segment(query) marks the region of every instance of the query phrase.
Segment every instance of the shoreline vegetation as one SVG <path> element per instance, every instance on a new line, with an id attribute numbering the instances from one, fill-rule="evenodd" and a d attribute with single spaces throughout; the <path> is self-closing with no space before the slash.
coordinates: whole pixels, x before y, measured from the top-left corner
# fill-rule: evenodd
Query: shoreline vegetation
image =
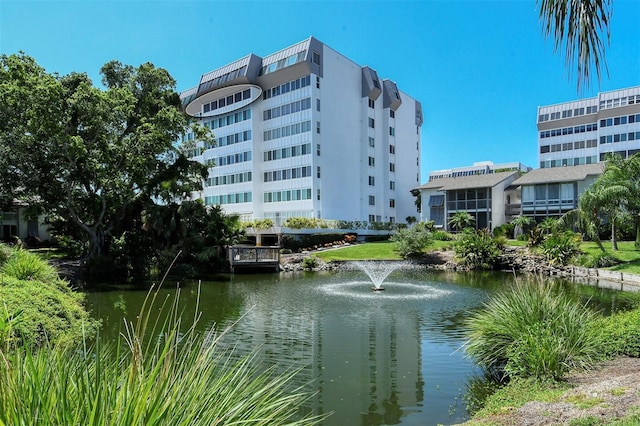
<path id="1" fill-rule="evenodd" d="M 573 426 L 604 425 L 614 426 L 640 423 L 639 390 L 631 382 L 640 383 L 640 308 L 631 311 L 615 313 L 608 317 L 595 319 L 597 333 L 590 335 L 587 351 L 580 354 L 564 354 L 569 360 L 554 360 L 559 369 L 549 375 L 545 372 L 537 380 L 530 377 L 538 362 L 549 362 L 548 358 L 530 360 L 531 348 L 558 344 L 556 332 L 538 333 L 534 331 L 548 328 L 549 324 L 533 323 L 523 329 L 532 329 L 528 339 L 520 339 L 520 347 L 506 346 L 495 353 L 507 356 L 496 361 L 512 373 L 512 379 L 497 386 L 485 401 L 467 401 L 473 415 L 466 425 L 565 424 Z M 0 423 L 13 424 L 33 408 L 41 412 L 50 411 L 51 418 L 66 421 L 89 416 L 90 400 L 62 408 L 53 401 L 64 400 L 63 371 L 82 369 L 107 372 L 105 377 L 93 377 L 98 385 L 94 390 L 111 397 L 103 399 L 115 406 L 92 409 L 133 413 L 139 416 L 146 415 L 141 400 L 130 409 L 124 402 L 120 390 L 113 389 L 108 383 L 125 383 L 133 377 L 144 387 L 134 391 L 156 400 L 176 398 L 192 386 L 187 382 L 177 383 L 182 389 L 157 387 L 159 375 L 143 376 L 142 372 L 162 371 L 192 381 L 215 370 L 215 365 L 207 366 L 206 371 L 183 369 L 188 360 L 197 360 L 203 350 L 213 350 L 206 345 L 215 341 L 215 336 L 193 335 L 187 353 L 179 353 L 176 336 L 172 331 L 180 321 L 176 306 L 168 306 L 172 321 L 161 325 L 164 338 L 157 341 L 153 348 L 144 339 L 148 324 L 129 324 L 124 339 L 115 346 L 109 345 L 82 346 L 88 341 L 74 336 L 76 346 L 52 345 L 48 342 L 40 348 L 19 344 L 15 333 L 23 311 L 9 313 L 5 302 L 0 321 L 0 356 L 2 388 L 13 390 L 0 397 L 0 406 L 6 418 L 0 418 Z M 283 255 L 283 259 L 295 259 L 303 269 L 312 269 L 343 261 L 366 260 L 402 260 L 393 242 L 376 242 L 298 254 Z M 260 378 L 260 384 L 276 390 L 272 395 L 281 424 L 315 424 L 322 420 L 316 417 L 295 418 L 295 405 L 303 403 L 310 395 L 305 389 L 287 389 L 287 383 L 291 376 L 274 377 L 268 373 Z M 445 268 L 457 263 L 454 241 L 437 241 L 421 257 L 413 259 L 419 267 L 434 266 Z M 621 257 L 624 261 L 613 267 L 618 271 L 636 271 L 640 262 L 640 253 L 629 243 L 621 242 Z M 27 263 L 43 271 L 42 279 L 55 280 L 64 292 L 78 293 L 70 291 L 68 283 L 57 278 L 57 271 L 34 254 Z M 52 395 L 51 399 L 15 403 L 28 398 L 25 393 L 33 384 L 22 380 L 29 377 L 54 388 L 41 390 Z M 250 375 L 255 372 L 255 358 L 246 359 L 239 365 L 226 364 L 221 353 L 212 358 L 229 369 Z M 9 260 L 26 251 L 1 246 L 3 255 L 0 260 L 1 272 L 6 278 Z M 617 378 L 618 387 L 589 391 L 604 383 L 596 377 Z M 19 281 L 34 281 L 38 277 L 34 271 L 23 274 Z M 73 377 L 79 380 L 75 388 L 89 392 L 90 384 L 81 382 L 82 377 Z M 529 251 L 515 240 L 512 246 L 508 242 L 505 247 L 516 246 L 519 251 Z M 586 318 L 572 307 L 577 324 Z M 517 309 L 511 312 L 515 322 L 523 321 Z M 167 403 L 157 402 L 163 413 L 169 409 Z M 582 251 L 589 252 L 591 243 L 581 243 Z M 579 334 L 572 334 L 563 339 L 585 339 Z M 202 397 L 186 392 L 190 402 Z M 217 383 L 222 393 L 234 390 Z M 557 303 L 553 297 L 546 297 L 544 303 Z M 161 393 L 151 395 L 153 387 L 160 389 Z M 67 264 L 72 271 L 82 265 Z M 120 361 L 112 365 L 108 360 L 114 357 Z M 204 381 L 201 387 L 193 387 L 194 392 L 206 387 Z M 248 396 L 234 394 L 231 398 L 244 398 Z M 508 359 L 516 359 L 520 364 L 509 363 Z M 22 412 L 15 411 L 18 406 L 25 408 Z M 226 414 L 217 411 L 217 419 Z M 36 402 L 38 407 L 27 405 Z M 579 359 L 586 353 L 587 359 Z"/>

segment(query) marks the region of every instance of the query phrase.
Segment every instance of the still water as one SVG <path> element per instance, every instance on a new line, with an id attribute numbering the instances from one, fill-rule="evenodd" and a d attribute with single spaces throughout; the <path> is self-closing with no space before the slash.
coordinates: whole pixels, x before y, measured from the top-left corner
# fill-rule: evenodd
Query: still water
<path id="1" fill-rule="evenodd" d="M 463 322 L 470 312 L 479 308 L 492 294 L 514 284 L 514 276 L 506 273 L 475 273 L 461 274 L 400 268 L 389 274 L 383 283 L 384 291 L 374 291 L 368 275 L 358 270 L 324 273 L 237 274 L 217 276 L 206 282 L 166 282 L 161 290 L 162 296 L 174 297 L 178 285 L 184 318 L 192 318 L 201 311 L 200 327 L 204 330 L 214 326 L 219 331 L 228 329 L 221 342 L 224 347 L 235 348 L 236 354 L 245 354 L 258 348 L 261 362 L 282 371 L 292 367 L 302 369 L 298 377 L 300 385 L 308 383 L 317 394 L 306 408 L 317 413 L 333 413 L 324 424 L 333 426 L 398 424 L 407 425 L 447 425 L 462 422 L 469 417 L 464 400 L 469 380 L 480 372 L 473 362 L 465 357 L 463 347 L 465 340 Z M 134 319 L 148 293 L 145 289 L 115 286 L 106 291 L 87 294 L 89 306 L 95 316 L 103 321 L 103 337 L 115 339 L 122 328 L 123 318 Z M 616 294 L 609 291 L 566 283 L 558 284 L 585 299 L 596 300 L 606 309 L 619 302 Z"/>

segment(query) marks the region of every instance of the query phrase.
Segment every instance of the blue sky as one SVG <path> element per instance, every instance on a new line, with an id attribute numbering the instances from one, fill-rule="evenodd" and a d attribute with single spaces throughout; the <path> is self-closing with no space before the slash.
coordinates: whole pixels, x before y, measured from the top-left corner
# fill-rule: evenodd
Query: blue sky
<path id="1" fill-rule="evenodd" d="M 543 38 L 535 0 L 359 1 L 345 2 L 329 1 L 47 1 L 0 0 L 0 52 L 8 55 L 23 50 L 51 73 L 86 72 L 99 85 L 99 68 L 112 58 L 136 66 L 147 61 L 167 69 L 176 80 L 178 91 L 196 86 L 201 75 L 251 53 L 264 56 L 300 41 L 312 35 L 359 64 L 375 68 L 381 77 L 394 80 L 400 89 L 422 102 L 425 117 L 422 136 L 422 180 L 426 182 L 428 171 L 466 165 L 487 159 L 496 163 L 519 161 L 537 168 L 537 107 L 594 95 L 598 92 L 640 85 L 640 0 L 615 0 L 607 59 L 609 74 L 599 83 L 594 79 L 589 90 L 578 94 L 574 71 L 570 77 L 563 56 L 554 53 L 552 43 Z"/>

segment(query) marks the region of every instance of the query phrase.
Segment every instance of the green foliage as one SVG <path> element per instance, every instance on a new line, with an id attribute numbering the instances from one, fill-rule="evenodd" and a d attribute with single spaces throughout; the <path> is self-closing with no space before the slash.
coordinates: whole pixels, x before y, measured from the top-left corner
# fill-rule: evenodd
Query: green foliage
<path id="1" fill-rule="evenodd" d="M 588 368 L 600 357 L 601 341 L 598 336 L 598 314 L 568 295 L 555 291 L 548 283 L 519 284 L 490 300 L 483 309 L 474 313 L 467 322 L 469 330 L 466 351 L 479 365 L 499 380 L 507 378 L 534 378 L 538 380 L 558 380 L 574 369 Z"/>
<path id="2" fill-rule="evenodd" d="M 505 224 L 498 226 L 493 229 L 493 236 L 495 237 L 504 236 L 508 238 L 513 238 L 514 234 L 514 229 L 515 227 L 513 223 L 505 223 Z"/>
<path id="3" fill-rule="evenodd" d="M 89 316 L 83 305 L 83 296 L 71 290 L 67 282 L 58 279 L 55 269 L 33 254 L 19 249 L 9 249 L 0 245 L 0 252 L 9 252 L 8 258 L 0 268 L 0 317 L 4 317 L 5 324 L 19 313 L 19 321 L 12 321 L 10 337 L 16 345 L 25 343 L 38 347 L 46 344 L 59 345 L 68 345 L 76 343 L 95 334 L 98 323 Z"/>
<path id="4" fill-rule="evenodd" d="M 488 230 L 479 230 L 477 231 L 469 229 L 461 234 L 454 245 L 457 260 L 460 264 L 472 269 L 493 269 L 501 253 L 498 243 L 492 237 Z"/>
<path id="5" fill-rule="evenodd" d="M 135 232 L 140 218 L 131 212 L 140 210 L 140 205 L 153 204 L 154 200 L 166 202 L 188 198 L 191 192 L 200 188 L 206 172 L 205 166 L 186 157 L 186 146 L 177 146 L 175 141 L 188 132 L 194 132 L 198 141 L 213 141 L 209 129 L 196 124 L 183 112 L 179 96 L 175 90 L 175 81 L 167 72 L 148 63 L 133 67 L 113 61 L 102 66 L 102 86 L 97 88 L 85 73 L 73 73 L 63 76 L 48 73 L 27 55 L 0 55 L 0 96 L 3 100 L 0 110 L 0 185 L 7 192 L 1 195 L 17 199 L 28 199 L 34 208 L 43 209 L 75 230 L 71 242 L 79 242 L 78 248 L 89 249 L 84 254 L 93 257 L 107 254 L 112 237 L 118 239 L 126 232 Z"/>
<path id="6" fill-rule="evenodd" d="M 51 282 L 55 282 L 58 278 L 57 271 L 50 265 L 41 259 L 36 255 L 25 250 L 19 249 L 9 252 L 11 253 L 5 261 L 0 264 L 0 274 L 15 278 L 19 280 L 33 280 Z"/>
<path id="7" fill-rule="evenodd" d="M 426 249 L 433 241 L 432 234 L 429 230 L 428 226 L 425 222 L 421 222 L 410 228 L 404 229 L 400 229 L 391 237 L 391 241 L 396 245 L 396 250 L 404 259 L 408 258 L 417 257 L 423 254 Z"/>
<path id="8" fill-rule="evenodd" d="M 541 250 L 548 261 L 553 264 L 566 265 L 576 256 L 580 253 L 580 237 L 571 231 L 567 231 L 562 233 L 555 232 L 547 236 L 543 241 L 541 245 Z"/>
<path id="9" fill-rule="evenodd" d="M 271 219 L 256 219 L 256 220 L 249 222 L 243 222 L 242 225 L 245 228 L 266 229 L 273 227 L 274 223 Z"/>
<path id="10" fill-rule="evenodd" d="M 302 263 L 305 270 L 312 270 L 318 266 L 318 259 L 314 256 L 309 256 L 311 257 L 306 257 L 304 258 Z"/>
<path id="11" fill-rule="evenodd" d="M 601 335 L 603 348 L 603 354 L 608 357 L 623 355 L 634 357 L 640 357 L 640 309 L 623 312 L 617 312 L 607 317 L 603 317 L 599 322 L 599 330 Z"/>
<path id="12" fill-rule="evenodd" d="M 432 236 L 433 240 L 440 241 L 452 241 L 454 240 L 454 236 L 446 231 L 438 230 L 439 231 L 432 232 Z"/>
<path id="13" fill-rule="evenodd" d="M 461 231 L 465 229 L 473 226 L 475 222 L 475 218 L 467 212 L 459 211 L 450 216 L 448 223 L 453 229 L 457 231 Z"/>
<path id="14" fill-rule="evenodd" d="M 201 335 L 196 329 L 197 319 L 183 331 L 177 300 L 161 307 L 168 318 L 163 324 L 149 321 L 149 312 L 157 308 L 154 293 L 147 300 L 135 323 L 127 323 L 120 342 L 116 346 L 98 343 L 89 349 L 51 347 L 47 346 L 35 351 L 31 346 L 19 348 L 9 355 L 1 353 L 0 376 L 0 424 L 26 424 L 38 416 L 38 425 L 107 425 L 191 425 L 196 424 L 315 425 L 327 417 L 304 413 L 300 409 L 312 395 L 306 388 L 296 386 L 293 380 L 297 371 L 276 374 L 275 369 L 259 370 L 256 353 L 241 357 L 218 347 L 219 337 L 212 331 Z"/>
<path id="15" fill-rule="evenodd" d="M 606 252 L 601 252 L 593 254 L 584 254 L 578 258 L 578 263 L 582 266 L 590 268 L 605 268 L 619 264 L 620 262 L 616 257 Z"/>

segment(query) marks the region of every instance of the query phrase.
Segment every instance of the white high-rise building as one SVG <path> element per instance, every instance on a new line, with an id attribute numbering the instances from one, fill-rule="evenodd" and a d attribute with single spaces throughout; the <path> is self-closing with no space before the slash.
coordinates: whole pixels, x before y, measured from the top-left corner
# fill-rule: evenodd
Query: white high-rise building
<path id="1" fill-rule="evenodd" d="M 557 167 L 596 163 L 605 160 L 608 154 L 617 153 L 626 158 L 640 151 L 640 86 L 599 93 L 598 96 L 554 105 L 539 107 L 537 125 L 539 133 L 539 160 L 540 168 Z"/>
<path id="2" fill-rule="evenodd" d="M 421 104 L 399 89 L 394 81 L 380 78 L 373 68 L 359 65 L 312 37 L 265 57 L 250 54 L 232 63 L 202 75 L 197 86 L 180 94 L 186 112 L 213 130 L 217 143 L 207 147 L 200 141 L 194 153 L 196 159 L 212 166 L 200 196 L 209 205 L 221 205 L 226 212 L 239 214 L 243 220 L 269 218 L 278 226 L 287 218 L 299 217 L 376 222 L 403 222 L 407 216 L 417 216 L 414 198 L 409 191 L 420 183 L 420 141 L 423 118 Z"/>

